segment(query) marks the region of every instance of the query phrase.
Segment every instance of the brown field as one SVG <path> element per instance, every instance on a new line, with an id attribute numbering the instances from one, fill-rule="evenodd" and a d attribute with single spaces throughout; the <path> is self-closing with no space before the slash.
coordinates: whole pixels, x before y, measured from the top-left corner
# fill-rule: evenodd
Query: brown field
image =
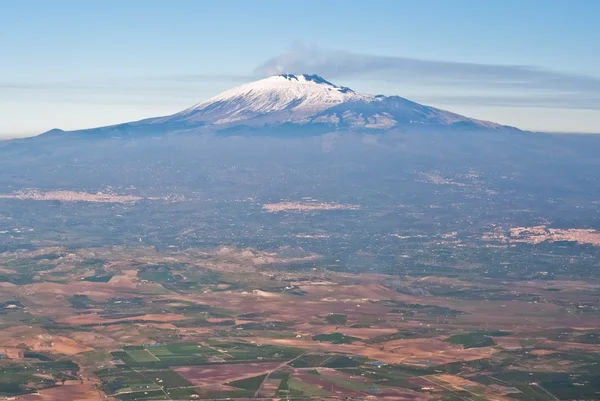
<path id="1" fill-rule="evenodd" d="M 111 359 L 110 352 L 121 350 L 123 346 L 156 343 L 196 342 L 206 344 L 216 341 L 250 342 L 291 347 L 314 353 L 358 355 L 390 365 L 397 364 L 443 370 L 439 365 L 490 358 L 502 359 L 525 346 L 536 357 L 511 367 L 518 370 L 572 372 L 574 360 L 559 360 L 561 354 L 580 352 L 600 353 L 600 345 L 548 340 L 543 334 L 552 329 L 575 328 L 583 333 L 600 329 L 600 317 L 593 311 L 579 310 L 572 306 L 584 303 L 596 307 L 598 281 L 531 279 L 512 283 L 493 279 L 467 281 L 448 277 L 392 277 L 381 274 L 353 274 L 314 270 L 300 272 L 274 269 L 267 265 L 282 261 L 275 252 L 224 247 L 211 251 L 190 250 L 164 255 L 151 248 L 116 248 L 64 250 L 49 248 L 45 252 L 66 254 L 55 261 L 43 259 L 44 263 L 54 263 L 56 267 L 39 274 L 34 283 L 20 286 L 0 282 L 4 300 L 18 299 L 25 307 L 0 314 L 0 352 L 8 355 L 11 363 L 38 363 L 21 357 L 24 349 L 54 354 L 79 364 L 85 383 Z M 377 384 L 377 395 L 356 388 L 368 388 L 368 379 L 321 367 L 293 369 L 277 358 L 261 363 L 218 364 L 230 360 L 227 355 L 207 356 L 214 365 L 180 367 L 175 370 L 199 387 L 202 392 L 233 391 L 225 383 L 271 372 L 280 369 L 290 372 L 293 378 L 323 391 L 322 399 L 348 397 L 364 399 L 424 400 L 478 387 L 486 399 L 497 401 L 509 399 L 501 387 L 483 386 L 468 379 L 473 372 L 468 366 L 463 369 L 466 375 L 436 374 L 410 378 L 410 383 L 425 389 L 421 392 Z M 212 269 L 219 276 L 189 290 L 138 279 L 137 268 L 161 263 L 178 266 L 173 273 L 194 282 Z M 101 304 L 77 308 L 67 299 L 74 294 L 84 294 L 100 304 L 111 298 L 142 297 L 145 303 L 138 310 L 130 306 L 122 311 L 131 317 L 112 319 Z M 501 288 L 511 294 L 535 294 L 538 300 L 484 300 L 430 295 L 435 288 L 483 291 L 487 285 L 495 291 Z M 67 382 L 67 386 L 44 390 L 42 394 L 19 399 L 54 400 L 100 400 L 92 385 Z M 494 338 L 497 347 L 468 348 L 442 341 L 452 335 L 479 330 L 506 330 L 510 336 Z M 86 258 L 102 258 L 103 270 L 115 275 L 108 283 L 82 281 L 81 277 L 95 275 L 97 270 L 84 271 L 79 267 Z M 386 300 L 456 309 L 466 314 L 447 314 L 434 308 L 404 307 L 414 313 L 391 312 L 395 304 L 381 302 Z M 359 339 L 350 344 L 335 344 L 311 340 L 314 335 L 336 332 Z M 274 398 L 281 379 L 269 378 L 262 386 L 260 396 Z M 239 330 L 234 324 L 284 322 L 283 328 L 263 327 Z M 370 342 L 375 337 L 394 334 L 398 331 L 417 338 Z M 331 313 L 347 315 L 346 324 L 332 325 L 326 319 Z M 47 272 L 55 272 L 45 277 L 64 277 L 68 284 L 42 281 Z M 288 293 L 290 284 L 303 291 L 301 296 Z M 318 260 L 318 255 L 311 254 L 297 260 Z M 176 323 L 187 319 L 201 322 L 197 325 Z M 341 380 L 351 381 L 358 385 L 345 388 Z M 395 284 L 414 291 L 395 290 Z M 32 256 L 45 254 L 37 252 L 23 253 Z M 370 327 L 353 328 L 356 323 Z M 316 368 L 321 375 L 310 374 Z M 0 254 L 0 267 L 5 255 Z"/>
<path id="2" fill-rule="evenodd" d="M 547 340 L 543 340 L 540 345 L 550 348 L 563 351 L 572 351 L 574 350 L 579 351 L 583 351 L 595 353 L 600 353 L 600 344 L 588 344 L 572 342 L 560 341 Z"/>
<path id="3" fill-rule="evenodd" d="M 383 335 L 393 334 L 397 332 L 397 329 L 393 328 L 361 328 L 343 327 L 339 327 L 336 331 L 343 334 L 363 339 L 367 339 L 378 336 Z"/>
<path id="4" fill-rule="evenodd" d="M 474 395 L 478 395 L 471 391 L 476 388 L 484 389 L 485 398 L 491 401 L 508 401 L 509 399 L 503 394 L 498 393 L 498 391 L 491 387 L 482 385 L 464 378 L 453 375 L 444 374 L 426 377 L 424 378 L 440 384 L 444 388 L 449 388 L 453 391 L 468 391 Z"/>
<path id="5" fill-rule="evenodd" d="M 69 355 L 75 355 L 83 352 L 92 351 L 94 348 L 83 345 L 69 338 L 60 336 L 38 336 L 38 338 L 29 340 L 24 344 L 26 344 L 36 351 L 46 351 L 54 353 Z"/>
<path id="6" fill-rule="evenodd" d="M 227 365 L 207 366 L 189 367 L 184 367 L 173 369 L 179 374 L 194 384 L 220 384 L 260 375 L 270 372 L 280 366 L 281 362 L 267 362 L 263 363 L 258 363 Z"/>
<path id="7" fill-rule="evenodd" d="M 397 328 L 354 328 L 345 326 L 327 325 L 317 325 L 305 324 L 296 326 L 296 330 L 301 333 L 307 334 L 311 336 L 320 334 L 338 332 L 350 336 L 366 340 L 381 335 L 393 334 L 397 332 Z"/>
<path id="8" fill-rule="evenodd" d="M 271 213 L 280 212 L 307 212 L 316 210 L 320 211 L 335 210 L 356 210 L 361 209 L 359 205 L 342 204 L 313 201 L 307 202 L 282 202 L 274 204 L 264 204 L 262 208 Z"/>
<path id="9" fill-rule="evenodd" d="M 69 337 L 75 341 L 86 346 L 91 347 L 95 349 L 100 348 L 100 349 L 113 347 L 118 344 L 114 339 L 96 332 L 81 332 L 77 331 L 69 334 Z"/>
<path id="10" fill-rule="evenodd" d="M 376 397 L 379 399 L 383 398 L 388 400 L 409 401 L 422 401 L 431 399 L 430 393 L 426 392 L 417 392 L 409 389 L 394 387 L 382 387 L 378 389 Z"/>
<path id="11" fill-rule="evenodd" d="M 496 351 L 491 347 L 465 349 L 434 339 L 395 340 L 371 346 L 358 343 L 348 344 L 335 344 L 299 339 L 253 338 L 252 340 L 264 344 L 272 344 L 293 347 L 312 351 L 319 350 L 325 352 L 331 352 L 363 356 L 373 360 L 394 364 L 402 363 L 411 364 L 426 362 L 431 365 L 435 365 L 461 361 L 475 360 L 489 357 Z M 384 350 L 379 349 L 384 344 Z"/>
<path id="12" fill-rule="evenodd" d="M 536 349 L 536 350 L 529 351 L 530 354 L 538 356 L 544 356 L 551 355 L 557 353 L 557 351 L 551 350 Z"/>
<path id="13" fill-rule="evenodd" d="M 138 285 L 136 276 L 122 275 L 115 275 L 108 281 L 107 285 L 114 287 L 126 288 L 131 289 L 135 289 Z"/>
<path id="14" fill-rule="evenodd" d="M 20 287 L 24 295 L 35 296 L 36 300 L 43 298 L 49 301 L 56 299 L 62 301 L 67 297 L 78 293 L 85 294 L 90 298 L 99 302 L 103 302 L 111 298 L 123 296 L 123 292 L 117 289 L 112 287 L 106 283 L 96 283 L 80 281 L 76 281 L 68 284 L 62 284 L 47 282 L 37 283 L 26 285 Z"/>
<path id="15" fill-rule="evenodd" d="M 63 385 L 59 385 L 55 387 L 39 391 L 39 393 L 19 396 L 17 399 L 20 401 L 65 401 L 69 400 L 78 401 L 95 401 L 106 400 L 106 397 L 99 391 L 95 388 L 91 382 L 68 381 Z"/>
<path id="16" fill-rule="evenodd" d="M 181 320 L 187 318 L 183 315 L 179 314 L 147 314 L 139 316 L 115 319 L 108 319 L 96 314 L 83 314 L 81 315 L 73 316 L 65 318 L 59 320 L 59 322 L 74 325 L 96 324 L 100 325 L 106 323 L 112 323 L 132 321 L 166 322 Z"/>
<path id="17" fill-rule="evenodd" d="M 19 348 L 13 347 L 4 346 L 0 346 L 0 353 L 7 355 L 8 358 L 13 359 L 19 359 L 23 358 L 24 350 Z"/>
<path id="18" fill-rule="evenodd" d="M 353 397 L 364 397 L 365 393 L 359 391 L 351 390 L 329 381 L 322 377 L 321 376 L 308 373 L 300 372 L 295 372 L 293 377 L 301 381 L 317 387 L 326 392 L 336 396 Z"/>
<path id="19" fill-rule="evenodd" d="M 521 339 L 517 337 L 497 337 L 493 340 L 497 343 L 496 344 L 508 350 L 514 350 L 521 349 L 522 347 L 521 343 Z"/>
<path id="20" fill-rule="evenodd" d="M 0 343 L 4 347 L 14 347 L 22 345 L 26 345 L 35 351 L 46 352 L 68 355 L 75 355 L 83 352 L 90 351 L 94 349 L 67 337 L 50 335 L 40 330 L 33 329 L 29 326 L 16 326 L 0 331 Z"/>

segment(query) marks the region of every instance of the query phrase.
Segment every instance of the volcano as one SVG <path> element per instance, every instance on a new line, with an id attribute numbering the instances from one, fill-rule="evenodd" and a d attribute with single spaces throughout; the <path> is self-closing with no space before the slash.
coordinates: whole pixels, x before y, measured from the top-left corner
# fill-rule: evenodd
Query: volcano
<path id="1" fill-rule="evenodd" d="M 425 128 L 449 128 L 506 131 L 519 131 L 515 128 L 470 118 L 444 110 L 420 104 L 398 96 L 387 96 L 358 93 L 349 88 L 336 85 L 317 75 L 300 74 L 302 75 L 283 74 L 252 82 L 233 88 L 175 114 L 105 127 L 74 131 L 81 134 L 148 134 L 197 131 L 219 133 L 242 131 L 246 128 L 254 132 L 264 128 L 267 133 L 282 127 L 289 129 L 324 132 L 347 131 L 383 131 L 396 129 Z M 65 134 L 60 130 L 51 130 L 48 135 Z"/>

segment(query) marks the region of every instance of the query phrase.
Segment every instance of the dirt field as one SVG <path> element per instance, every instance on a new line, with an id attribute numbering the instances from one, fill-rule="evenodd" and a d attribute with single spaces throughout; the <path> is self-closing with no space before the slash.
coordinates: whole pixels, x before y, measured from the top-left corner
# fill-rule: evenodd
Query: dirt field
<path id="1" fill-rule="evenodd" d="M 35 394 L 19 396 L 18 401 L 65 401 L 69 400 L 84 401 L 95 401 L 106 400 L 105 396 L 99 391 L 89 382 L 80 383 L 80 381 L 66 381 L 64 387 L 62 384 L 55 387 L 40 391 L 39 393 Z"/>
<path id="2" fill-rule="evenodd" d="M 466 349 L 435 339 L 396 340 L 373 346 L 369 346 L 362 344 L 341 344 L 321 343 L 308 340 L 295 339 L 256 338 L 252 340 L 266 344 L 271 344 L 294 347 L 313 351 L 317 350 L 363 356 L 373 360 L 384 362 L 390 364 L 396 364 L 400 363 L 436 365 L 460 361 L 466 361 L 486 358 L 492 355 L 495 351 L 492 347 Z M 384 344 L 384 350 L 379 349 Z"/>
<path id="3" fill-rule="evenodd" d="M 94 373 L 111 359 L 111 353 L 130 345 L 182 343 L 245 342 L 292 347 L 315 353 L 359 355 L 371 360 L 363 368 L 376 366 L 375 360 L 388 365 L 403 364 L 405 368 L 432 368 L 447 372 L 440 365 L 488 358 L 503 359 L 512 351 L 528 347 L 536 359 L 508 369 L 532 369 L 536 371 L 569 371 L 572 362 L 556 361 L 562 354 L 583 352 L 591 354 L 600 353 L 600 345 L 548 340 L 550 330 L 569 328 L 591 332 L 600 329 L 600 319 L 594 314 L 564 306 L 572 301 L 595 306 L 599 284 L 578 280 L 529 280 L 511 284 L 490 280 L 468 282 L 446 277 L 392 277 L 379 274 L 353 274 L 318 271 L 294 272 L 263 267 L 266 261 L 277 261 L 277 254 L 246 250 L 221 250 L 221 259 L 196 251 L 184 251 L 177 257 L 165 257 L 151 249 L 75 250 L 73 256 L 65 256 L 53 271 L 64 270 L 68 284 L 46 281 L 18 286 L 0 282 L 4 300 L 18 299 L 22 305 L 0 315 L 0 351 L 19 364 L 39 363 L 34 359 L 24 360 L 23 349 L 53 353 L 77 363 L 85 377 L 94 378 Z M 311 364 L 304 368 L 283 367 L 295 381 L 297 391 L 315 392 L 315 397 L 352 397 L 364 399 L 422 400 L 480 386 L 461 375 L 438 375 L 428 370 L 427 376 L 411 378 L 409 382 L 425 390 L 416 392 L 390 384 L 371 385 L 365 377 L 357 377 Z M 263 364 L 254 358 L 238 365 L 227 363 L 226 355 L 206 356 L 214 364 L 176 368 L 177 372 L 195 384 L 203 392 L 238 391 L 223 385 L 228 382 L 257 376 L 286 365 L 278 356 Z M 193 287 L 173 287 L 137 278 L 137 269 L 147 264 L 157 265 L 162 261 L 173 266 L 173 277 L 195 283 Z M 506 336 L 494 337 L 497 346 L 466 349 L 462 346 L 443 341 L 449 336 L 484 330 L 505 330 Z M 91 386 L 76 382 L 43 391 L 42 395 L 19 399 L 60 400 L 72 394 L 82 401 L 100 399 Z M 83 281 L 82 277 L 97 275 L 97 267 L 85 272 L 79 267 L 85 259 L 82 254 L 101 260 L 103 271 L 114 275 L 108 283 Z M 488 286 L 496 288 L 485 301 L 459 296 L 433 296 L 433 288 L 464 290 L 477 296 Z M 99 304 L 113 298 L 128 298 L 143 297 L 143 302 L 128 305 L 123 318 L 112 319 L 104 313 L 121 313 L 120 309 Z M 282 375 L 265 381 L 260 393 L 264 398 L 275 397 Z M 337 338 L 332 340 L 351 344 L 335 344 L 311 339 L 317 334 L 341 333 L 354 339 Z M 487 400 L 504 401 L 503 388 L 479 388 Z M 94 302 L 79 304 L 68 298 L 75 294 L 85 294 Z M 205 284 L 202 271 L 215 269 L 219 280 L 210 277 Z M 410 338 L 386 341 L 382 336 L 397 334 Z M 396 282 L 415 290 L 401 292 L 393 287 Z M 515 301 L 511 297 L 520 294 L 537 296 L 536 301 L 523 297 Z M 510 299 L 493 298 L 499 287 Z M 330 314 L 339 314 L 338 324 L 331 324 Z M 462 371 L 472 373 L 467 363 Z M 290 294 L 290 287 L 301 291 Z M 456 309 L 463 314 L 441 308 Z M 382 366 L 381 372 L 392 367 Z"/>
<path id="4" fill-rule="evenodd" d="M 28 326 L 17 326 L 0 331 L 0 344 L 6 348 L 15 347 L 24 344 L 36 351 L 42 351 L 60 354 L 70 355 L 74 355 L 79 353 L 93 350 L 93 348 L 84 345 L 67 337 L 50 335 L 40 330 L 32 329 Z"/>
<path id="5" fill-rule="evenodd" d="M 184 367 L 173 369 L 178 373 L 194 384 L 219 384 L 251 377 L 267 373 L 281 365 L 279 362 L 269 362 L 265 363 L 258 363 L 230 365 L 207 366 L 191 367 Z"/>
<path id="6" fill-rule="evenodd" d="M 19 359 L 23 358 L 24 350 L 16 347 L 1 346 L 0 349 L 0 353 L 6 354 L 8 358 L 13 359 Z"/>
<path id="7" fill-rule="evenodd" d="M 420 401 L 429 400 L 431 397 L 429 393 L 425 392 L 417 392 L 409 389 L 390 387 L 379 388 L 377 394 L 377 399 L 384 399 L 400 401 Z"/>
<path id="8" fill-rule="evenodd" d="M 87 332 L 73 332 L 69 334 L 69 337 L 79 343 L 93 348 L 97 348 L 101 349 L 114 347 L 117 343 L 114 339 L 99 333 Z"/>
<path id="9" fill-rule="evenodd" d="M 38 336 L 38 338 L 31 341 L 25 342 L 36 351 L 46 351 L 54 353 L 69 355 L 75 355 L 83 352 L 92 351 L 94 348 L 83 345 L 69 338 L 60 336 Z"/>
<path id="10" fill-rule="evenodd" d="M 108 319 L 96 314 L 86 314 L 68 317 L 59 320 L 59 322 L 74 325 L 99 324 L 133 321 L 167 322 L 182 320 L 186 318 L 184 315 L 176 314 L 170 314 L 149 314 L 138 316 L 116 319 Z"/>
<path id="11" fill-rule="evenodd" d="M 509 399 L 502 394 L 500 394 L 494 389 L 455 375 L 442 374 L 426 378 L 441 381 L 440 385 L 444 387 L 448 386 L 455 391 L 470 391 L 475 388 L 484 389 L 485 398 L 491 401 L 509 401 Z"/>

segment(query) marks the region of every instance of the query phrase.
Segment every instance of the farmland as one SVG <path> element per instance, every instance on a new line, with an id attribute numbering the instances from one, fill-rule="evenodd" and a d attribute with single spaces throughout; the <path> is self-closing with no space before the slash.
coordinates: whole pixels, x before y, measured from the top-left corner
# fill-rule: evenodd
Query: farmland
<path id="1" fill-rule="evenodd" d="M 256 250 L 190 250 L 170 254 L 144 248 L 102 248 L 71 250 L 52 248 L 0 255 L 1 269 L 22 269 L 16 278 L 3 282 L 0 303 L 0 396 L 56 400 L 68 393 L 77 394 L 81 400 L 111 400 L 276 399 L 332 399 L 446 400 L 457 399 L 521 400 L 590 399 L 598 398 L 600 318 L 590 311 L 599 284 L 588 281 L 532 280 L 507 284 L 480 278 L 469 270 L 459 279 L 457 271 L 424 279 L 406 276 L 401 279 L 381 274 L 348 274 L 323 269 L 293 270 L 280 265 L 298 261 L 286 259 L 265 266 L 250 263 L 265 256 Z"/>

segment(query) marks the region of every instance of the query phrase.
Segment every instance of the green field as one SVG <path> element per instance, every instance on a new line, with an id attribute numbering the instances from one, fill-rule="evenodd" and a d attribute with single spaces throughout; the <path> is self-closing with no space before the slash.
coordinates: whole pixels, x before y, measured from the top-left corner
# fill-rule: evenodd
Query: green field
<path id="1" fill-rule="evenodd" d="M 454 335 L 443 341 L 445 341 L 453 344 L 462 345 L 466 348 L 474 348 L 492 346 L 496 345 L 495 341 L 485 332 L 473 332 L 471 333 L 467 333 Z"/>
<path id="2" fill-rule="evenodd" d="M 317 335 L 312 338 L 315 341 L 320 341 L 329 342 L 335 344 L 349 344 L 356 341 L 360 341 L 360 339 L 355 337 L 345 335 L 341 333 L 329 333 L 327 334 L 321 334 Z"/>
<path id="3" fill-rule="evenodd" d="M 110 281 L 113 276 L 114 275 L 108 274 L 104 274 L 106 275 L 101 275 L 89 276 L 84 278 L 84 281 L 93 282 L 100 282 L 105 283 L 109 281 Z"/>
<path id="4" fill-rule="evenodd" d="M 78 366 L 69 361 L 42 361 L 37 363 L 32 361 L 25 364 L 17 364 L 13 363 L 3 364 L 0 369 L 0 397 L 11 397 L 34 392 L 38 389 L 41 389 L 55 386 L 55 383 L 63 379 L 73 379 L 79 370 Z"/>
<path id="5" fill-rule="evenodd" d="M 360 381 L 356 381 L 349 379 L 337 377 L 326 375 L 321 376 L 326 380 L 330 382 L 351 390 L 362 391 L 366 391 L 374 387 L 371 383 L 365 383 Z"/>
<path id="6" fill-rule="evenodd" d="M 332 394 L 318 387 L 301 381 L 294 378 L 289 378 L 287 384 L 291 395 L 299 395 L 301 394 L 310 397 L 328 396 Z"/>
<path id="7" fill-rule="evenodd" d="M 288 365 L 297 368 L 317 367 L 322 366 L 323 363 L 332 359 L 334 357 L 329 354 L 307 354 L 298 359 L 295 360 Z"/>
<path id="8" fill-rule="evenodd" d="M 160 270 L 147 270 L 138 272 L 138 277 L 143 280 L 152 281 L 162 283 L 173 283 L 177 281 L 175 277 L 168 271 Z"/>
<path id="9" fill-rule="evenodd" d="M 329 323 L 337 325 L 345 325 L 347 321 L 347 315 L 343 314 L 336 313 L 332 313 L 328 315 L 327 314 L 326 319 Z"/>
<path id="10" fill-rule="evenodd" d="M 245 390 L 253 391 L 257 391 L 260 387 L 267 375 L 265 374 L 263 375 L 257 376 L 241 380 L 231 382 L 227 383 L 227 385 Z"/>
<path id="11" fill-rule="evenodd" d="M 146 350 L 142 349 L 143 350 L 130 350 L 126 351 L 134 360 L 141 363 L 150 362 L 155 362 L 160 360 L 156 357 Z"/>
<path id="12" fill-rule="evenodd" d="M 157 371 L 144 372 L 145 375 L 151 379 L 155 383 L 160 386 L 167 388 L 193 387 L 193 384 L 183 377 L 177 373 L 171 370 L 161 370 Z"/>

